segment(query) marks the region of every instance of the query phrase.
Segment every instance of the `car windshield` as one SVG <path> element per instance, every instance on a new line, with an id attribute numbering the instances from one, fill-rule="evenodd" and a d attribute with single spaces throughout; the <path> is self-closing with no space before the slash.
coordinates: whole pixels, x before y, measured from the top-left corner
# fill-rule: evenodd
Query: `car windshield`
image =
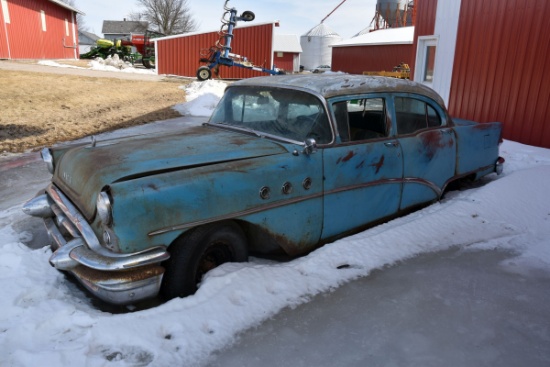
<path id="1" fill-rule="evenodd" d="M 317 143 L 329 143 L 332 139 L 332 134 L 325 110 L 320 100 L 310 94 L 300 91 L 286 89 L 263 87 L 231 87 L 226 92 L 210 118 L 210 123 L 232 126 L 247 130 L 252 130 L 261 134 L 302 142 L 309 138 L 314 138 Z"/>

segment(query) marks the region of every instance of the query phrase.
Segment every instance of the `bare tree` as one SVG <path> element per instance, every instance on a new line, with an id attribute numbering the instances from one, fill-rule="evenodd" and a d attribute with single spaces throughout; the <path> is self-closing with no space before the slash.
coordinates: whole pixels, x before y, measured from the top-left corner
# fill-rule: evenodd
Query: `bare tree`
<path id="1" fill-rule="evenodd" d="M 81 14 L 77 13 L 76 15 L 76 19 L 78 27 L 79 30 L 84 31 L 89 31 L 89 29 L 84 20 L 84 18 Z M 59 0 L 74 8 L 78 9 L 78 7 L 76 4 L 76 0 Z"/>
<path id="2" fill-rule="evenodd" d="M 153 29 L 161 33 L 168 35 L 185 33 L 197 30 L 197 25 L 191 14 L 186 0 L 137 0 L 137 2 L 143 9 L 138 12 L 134 12 L 129 15 L 130 19 L 135 20 L 147 21 Z"/>

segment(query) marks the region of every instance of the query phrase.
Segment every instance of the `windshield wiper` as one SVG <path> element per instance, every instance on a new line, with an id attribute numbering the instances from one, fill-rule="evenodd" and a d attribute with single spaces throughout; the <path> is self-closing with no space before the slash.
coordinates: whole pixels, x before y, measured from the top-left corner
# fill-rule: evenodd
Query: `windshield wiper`
<path id="1" fill-rule="evenodd" d="M 207 122 L 209 123 L 205 123 L 210 126 L 214 126 L 222 128 L 236 129 L 236 130 L 249 132 L 258 137 L 262 138 L 266 135 L 262 135 L 260 132 L 249 127 L 243 126 L 238 126 L 225 123 L 213 123 Z"/>

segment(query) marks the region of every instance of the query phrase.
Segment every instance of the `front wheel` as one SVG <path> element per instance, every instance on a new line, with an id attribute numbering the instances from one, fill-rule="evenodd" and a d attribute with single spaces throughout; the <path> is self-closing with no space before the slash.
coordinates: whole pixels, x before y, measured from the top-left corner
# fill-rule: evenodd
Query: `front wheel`
<path id="1" fill-rule="evenodd" d="M 247 242 L 246 237 L 241 228 L 235 222 L 224 222 L 211 224 L 199 227 L 184 235 L 170 246 L 170 259 L 163 264 L 166 269 L 161 288 L 161 296 L 167 300 L 178 297 L 184 297 L 194 293 L 204 274 L 222 264 L 228 262 L 243 262 L 248 260 Z"/>
<path id="2" fill-rule="evenodd" d="M 142 62 L 144 66 L 148 69 L 154 69 L 155 67 L 155 58 L 153 57 L 149 58 L 146 58 L 142 59 Z"/>
<path id="3" fill-rule="evenodd" d="M 204 81 L 210 79 L 211 79 L 212 73 L 211 69 L 210 68 L 206 66 L 201 66 L 197 71 L 197 77 L 199 81 Z"/>

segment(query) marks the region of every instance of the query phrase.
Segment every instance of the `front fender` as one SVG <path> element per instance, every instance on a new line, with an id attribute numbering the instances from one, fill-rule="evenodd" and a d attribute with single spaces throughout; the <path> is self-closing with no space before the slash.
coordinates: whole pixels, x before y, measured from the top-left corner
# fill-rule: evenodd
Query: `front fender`
<path id="1" fill-rule="evenodd" d="M 297 155 L 284 154 L 239 160 L 180 170 L 113 184 L 109 187 L 113 202 L 113 220 L 112 229 L 119 242 L 121 252 L 134 252 L 153 246 L 169 244 L 187 230 L 208 223 L 231 219 L 236 219 L 256 225 L 274 237 L 278 237 L 286 252 L 295 254 L 307 251 L 318 243 L 321 231 L 323 214 L 322 207 L 322 154 Z M 266 197 L 265 190 L 270 191 Z"/>

